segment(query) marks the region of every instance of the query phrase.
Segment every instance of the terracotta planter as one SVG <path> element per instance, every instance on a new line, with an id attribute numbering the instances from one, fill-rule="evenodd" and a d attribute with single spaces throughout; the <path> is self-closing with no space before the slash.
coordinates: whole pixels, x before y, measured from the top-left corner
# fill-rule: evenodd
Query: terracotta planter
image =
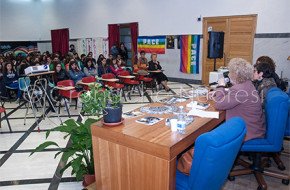
<path id="1" fill-rule="evenodd" d="M 82 183 L 84 187 L 86 187 L 95 182 L 95 175 L 85 174 L 87 175 L 84 175 L 83 179 L 83 183 Z"/>

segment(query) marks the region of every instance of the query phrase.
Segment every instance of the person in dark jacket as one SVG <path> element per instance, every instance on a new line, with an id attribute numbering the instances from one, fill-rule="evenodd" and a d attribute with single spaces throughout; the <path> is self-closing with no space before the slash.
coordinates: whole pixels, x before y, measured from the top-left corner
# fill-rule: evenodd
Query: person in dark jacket
<path id="1" fill-rule="evenodd" d="M 162 68 L 159 62 L 158 60 L 157 62 L 157 55 L 156 53 L 152 53 L 151 56 L 151 61 L 148 62 L 149 66 L 148 69 L 149 73 L 151 70 L 151 76 L 157 80 L 158 84 L 162 84 L 167 92 L 168 91 L 170 90 L 170 89 L 167 84 L 168 80 L 167 76 L 161 71 Z"/>
<path id="2" fill-rule="evenodd" d="M 120 42 L 119 53 L 120 54 L 122 59 L 123 59 L 125 63 L 127 63 L 128 55 L 128 51 L 124 43 L 122 42 L 121 44 Z"/>
<path id="3" fill-rule="evenodd" d="M 98 66 L 101 65 L 101 62 L 103 58 L 105 58 L 103 54 L 100 54 L 97 60 L 97 64 Z"/>
<path id="4" fill-rule="evenodd" d="M 100 78 L 103 74 L 110 73 L 111 73 L 110 67 L 109 66 L 106 62 L 106 58 L 104 58 L 101 60 L 101 64 L 102 65 L 98 66 L 98 75 Z"/>
<path id="5" fill-rule="evenodd" d="M 28 66 L 29 68 L 29 65 L 25 59 L 21 60 L 21 61 L 18 67 L 17 68 L 17 73 L 19 77 L 24 76 L 25 76 L 25 70 Z"/>
<path id="6" fill-rule="evenodd" d="M 18 89 L 17 96 L 17 98 L 20 98 L 21 94 L 21 92 L 19 88 L 18 80 L 18 76 L 16 72 L 13 68 L 13 66 L 11 62 L 8 62 L 5 66 L 3 75 L 4 83 L 6 84 L 4 85 L 13 89 Z"/>
<path id="7" fill-rule="evenodd" d="M 53 79 L 54 79 L 54 83 L 57 84 L 57 82 L 64 80 L 68 80 L 69 78 L 68 74 L 65 69 L 62 68 L 61 63 L 57 63 L 59 64 L 56 64 L 55 71 Z"/>

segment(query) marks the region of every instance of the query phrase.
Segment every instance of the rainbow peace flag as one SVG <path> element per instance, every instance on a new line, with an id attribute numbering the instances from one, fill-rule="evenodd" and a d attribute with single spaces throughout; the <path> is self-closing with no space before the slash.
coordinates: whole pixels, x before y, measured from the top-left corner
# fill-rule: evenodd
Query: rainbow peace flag
<path id="1" fill-rule="evenodd" d="M 200 39 L 200 35 L 182 35 L 184 36 L 180 36 L 180 55 L 181 59 L 180 66 L 180 71 L 184 73 L 193 74 L 199 74 L 199 59 Z"/>
<path id="2" fill-rule="evenodd" d="M 165 52 L 165 40 L 166 40 L 165 36 L 139 36 L 137 41 L 138 43 L 138 52 L 143 51 L 145 51 L 147 53 L 151 53 L 164 54 Z"/>

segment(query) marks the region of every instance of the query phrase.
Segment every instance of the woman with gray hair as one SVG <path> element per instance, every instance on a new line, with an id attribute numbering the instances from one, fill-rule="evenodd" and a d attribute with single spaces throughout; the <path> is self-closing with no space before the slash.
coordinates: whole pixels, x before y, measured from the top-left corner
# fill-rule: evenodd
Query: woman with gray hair
<path id="1" fill-rule="evenodd" d="M 253 66 L 248 62 L 241 58 L 234 58 L 230 60 L 228 67 L 229 69 L 229 75 L 231 82 L 233 85 L 231 88 L 227 89 L 224 88 L 225 84 L 224 78 L 219 80 L 219 85 L 212 97 L 215 103 L 215 108 L 218 110 L 226 110 L 226 120 L 236 116 L 241 117 L 245 120 L 246 124 L 247 132 L 245 139 L 245 141 L 256 138 L 262 138 L 265 134 L 265 130 L 264 119 L 260 97 L 253 84 L 252 81 L 254 70 Z"/>
<path id="2" fill-rule="evenodd" d="M 214 107 L 218 110 L 226 110 L 226 120 L 237 116 L 243 118 L 246 123 L 247 133 L 244 141 L 247 141 L 251 139 L 264 137 L 265 134 L 264 119 L 261 102 L 259 95 L 254 86 L 252 82 L 253 74 L 254 69 L 252 65 L 244 59 L 240 58 L 234 58 L 230 60 L 228 67 L 229 69 L 229 75 L 231 82 L 234 85 L 228 89 L 224 88 L 226 84 L 224 78 L 219 80 L 219 85 L 215 91 L 210 93 L 210 97 L 215 103 Z M 188 175 L 191 167 L 193 155 L 193 149 L 190 149 L 181 156 L 178 161 L 177 168 L 180 171 Z"/>

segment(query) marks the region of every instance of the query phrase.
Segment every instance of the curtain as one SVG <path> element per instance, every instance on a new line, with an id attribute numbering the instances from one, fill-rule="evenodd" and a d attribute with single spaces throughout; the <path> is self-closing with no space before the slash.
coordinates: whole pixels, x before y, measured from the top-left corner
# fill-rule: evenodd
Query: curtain
<path id="1" fill-rule="evenodd" d="M 137 63 L 138 57 L 137 46 L 138 30 L 138 23 L 136 22 L 134 23 L 130 23 L 131 36 L 132 46 L 132 60 L 133 58 L 132 62 L 133 64 Z"/>
<path id="2" fill-rule="evenodd" d="M 108 33 L 109 49 L 109 53 L 111 48 L 114 44 L 118 46 L 120 42 L 120 33 L 119 28 L 120 28 L 118 24 L 109 24 L 108 27 Z"/>
<path id="3" fill-rule="evenodd" d="M 57 52 L 61 53 L 61 56 L 63 56 L 68 53 L 69 49 L 69 30 L 70 29 L 67 28 L 63 29 L 51 30 L 51 35 L 52 47 L 52 51 L 53 53 Z"/>

